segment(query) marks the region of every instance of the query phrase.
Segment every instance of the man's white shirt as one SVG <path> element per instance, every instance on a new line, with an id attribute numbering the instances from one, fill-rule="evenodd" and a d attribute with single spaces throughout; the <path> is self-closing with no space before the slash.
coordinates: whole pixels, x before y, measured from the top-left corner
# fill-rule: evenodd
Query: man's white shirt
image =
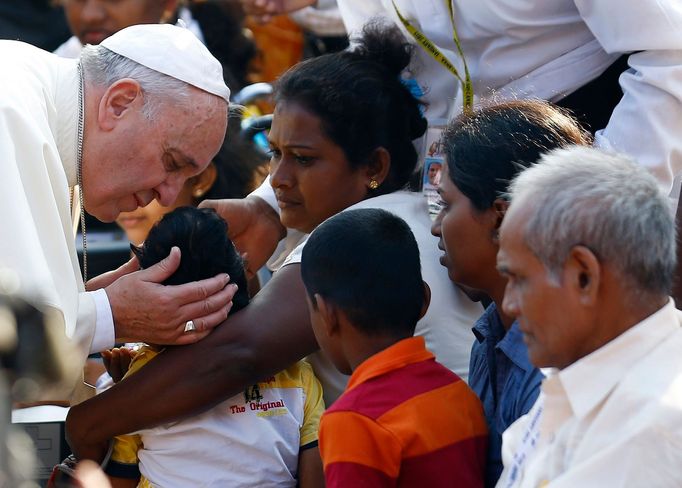
<path id="1" fill-rule="evenodd" d="M 503 435 L 502 457 L 505 467 L 497 487 L 501 488 L 546 486 L 554 488 L 595 487 L 645 487 L 670 488 L 682 486 L 682 356 L 682 315 L 671 300 L 667 305 L 607 344 L 561 371 L 547 370 L 540 397 L 530 412 L 513 424 Z"/>

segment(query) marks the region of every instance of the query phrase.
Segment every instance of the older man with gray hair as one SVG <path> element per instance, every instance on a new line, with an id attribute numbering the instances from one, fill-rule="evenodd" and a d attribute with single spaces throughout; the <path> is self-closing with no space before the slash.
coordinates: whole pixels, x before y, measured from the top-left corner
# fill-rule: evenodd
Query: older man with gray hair
<path id="1" fill-rule="evenodd" d="M 113 346 L 115 339 L 177 344 L 198 341 L 226 317 L 234 290 L 226 275 L 175 287 L 160 284 L 176 270 L 181 256 L 176 248 L 161 264 L 138 272 L 135 259 L 116 271 L 83 284 L 73 240 L 77 220 L 82 221 L 83 249 L 87 250 L 83 208 L 102 221 L 113 221 L 121 211 L 131 211 L 156 199 L 163 205 L 171 205 L 186 180 L 202 172 L 221 147 L 225 134 L 230 91 L 223 81 L 222 66 L 188 30 L 169 25 L 138 25 L 121 30 L 98 45 L 85 48 L 80 60 L 62 59 L 27 44 L 0 40 L 0 171 L 0 266 L 11 268 L 19 276 L 24 294 L 32 294 L 42 308 L 53 312 L 78 352 L 65 351 L 73 365 L 82 367 L 88 353 Z M 73 377 L 60 392 L 51 392 L 63 398 L 73 387 Z M 77 185 L 81 189 L 75 195 L 70 191 Z"/>
<path id="2" fill-rule="evenodd" d="M 537 366 L 548 368 L 540 397 L 530 412 L 510 427 L 503 435 L 504 471 L 497 487 L 678 487 L 682 485 L 682 315 L 669 297 L 675 266 L 675 227 L 667 198 L 651 175 L 624 157 L 589 148 L 578 147 L 550 152 L 536 165 L 519 175 L 510 188 L 512 204 L 502 225 L 497 267 L 508 279 L 503 306 L 506 312 L 519 320 L 531 361 Z"/>

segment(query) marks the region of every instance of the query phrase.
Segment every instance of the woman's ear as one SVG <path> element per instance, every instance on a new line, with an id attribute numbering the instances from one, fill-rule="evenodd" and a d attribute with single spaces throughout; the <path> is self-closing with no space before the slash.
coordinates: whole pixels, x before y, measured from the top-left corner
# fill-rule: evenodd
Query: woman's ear
<path id="1" fill-rule="evenodd" d="M 496 228 L 499 229 L 502 223 L 504 217 L 509 207 L 510 203 L 506 200 L 501 198 L 497 198 L 493 203 L 493 208 L 495 212 L 496 216 Z"/>
<path id="2" fill-rule="evenodd" d="M 494 225 L 492 237 L 494 242 L 499 245 L 499 231 L 503 221 L 505 215 L 509 207 L 509 203 L 506 199 L 498 198 L 494 200 L 492 207 L 494 223 Z"/>
<path id="3" fill-rule="evenodd" d="M 388 151 L 383 147 L 379 147 L 373 151 L 373 152 L 369 159 L 366 172 L 367 178 L 367 187 L 374 190 L 381 186 L 388 176 L 390 169 L 391 161 L 391 157 Z"/>
<path id="4" fill-rule="evenodd" d="M 212 161 L 203 172 L 189 180 L 191 187 L 191 194 L 194 199 L 199 200 L 211 189 L 217 178 L 217 170 L 215 165 Z"/>

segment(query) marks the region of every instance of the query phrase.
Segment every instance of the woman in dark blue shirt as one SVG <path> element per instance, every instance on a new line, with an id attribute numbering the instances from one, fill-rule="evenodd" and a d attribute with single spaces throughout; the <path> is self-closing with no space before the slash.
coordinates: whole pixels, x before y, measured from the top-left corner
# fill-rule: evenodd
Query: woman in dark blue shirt
<path id="1" fill-rule="evenodd" d="M 432 228 L 432 233 L 440 238 L 439 246 L 444 252 L 440 262 L 448 269 L 450 279 L 462 288 L 472 299 L 490 304 L 473 328 L 475 337 L 470 358 L 469 384 L 482 401 L 490 433 L 486 478 L 486 487 L 494 486 L 502 470 L 501 453 L 502 432 L 517 419 L 529 411 L 538 396 L 543 374 L 530 363 L 518 323 L 504 313 L 501 306 L 507 279 L 497 271 L 498 231 L 508 207 L 506 196 L 508 184 L 518 173 L 538 160 L 541 154 L 555 148 L 576 144 L 590 144 L 589 135 L 566 113 L 546 102 L 532 100 L 507 102 L 462 115 L 452 121 L 444 132 L 442 142 L 447 164 L 443 168 L 438 190 L 441 210 Z"/>

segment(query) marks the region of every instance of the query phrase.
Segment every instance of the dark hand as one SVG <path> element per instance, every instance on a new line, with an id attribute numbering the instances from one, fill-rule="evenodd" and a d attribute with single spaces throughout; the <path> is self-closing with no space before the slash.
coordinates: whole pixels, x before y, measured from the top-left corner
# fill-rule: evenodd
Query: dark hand
<path id="1" fill-rule="evenodd" d="M 136 351 L 126 347 L 114 348 L 110 350 L 106 350 L 101 352 L 104 365 L 108 373 L 112 378 L 115 383 L 119 382 L 125 375 L 129 368 L 131 362 L 136 355 Z"/>
<path id="2" fill-rule="evenodd" d="M 282 225 L 277 214 L 265 201 L 258 197 L 249 197 L 242 199 L 204 200 L 199 207 L 213 208 L 222 218 L 228 222 L 228 235 L 244 258 L 248 279 L 252 278 L 272 255 L 278 243 L 286 234 L 286 230 Z"/>

